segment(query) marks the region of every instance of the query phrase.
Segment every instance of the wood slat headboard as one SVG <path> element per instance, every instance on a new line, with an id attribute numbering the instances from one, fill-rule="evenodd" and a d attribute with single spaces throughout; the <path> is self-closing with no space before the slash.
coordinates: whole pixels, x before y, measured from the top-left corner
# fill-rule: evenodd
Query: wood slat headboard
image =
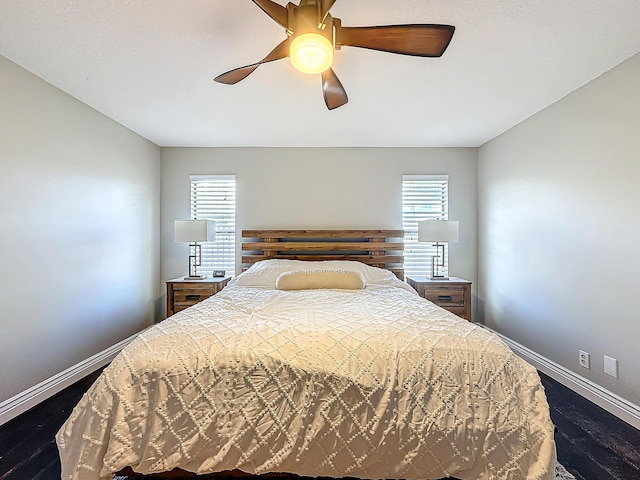
<path id="1" fill-rule="evenodd" d="M 242 230 L 242 264 L 243 270 L 258 261 L 270 259 L 289 259 L 313 261 L 322 260 L 354 260 L 373 266 L 390 270 L 404 281 L 403 258 L 403 230 Z"/>

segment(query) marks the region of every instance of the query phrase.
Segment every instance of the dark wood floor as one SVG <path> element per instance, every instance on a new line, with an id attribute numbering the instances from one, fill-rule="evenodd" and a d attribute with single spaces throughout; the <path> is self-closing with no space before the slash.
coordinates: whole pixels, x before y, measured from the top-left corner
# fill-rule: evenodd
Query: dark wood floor
<path id="1" fill-rule="evenodd" d="M 640 431 L 627 424 L 548 377 L 541 374 L 551 408 L 552 420 L 558 428 L 556 438 L 559 461 L 579 480 L 640 480 Z M 54 435 L 69 415 L 73 407 L 97 376 L 96 372 L 0 427 L 0 480 L 60 480 L 60 467 Z"/>
<path id="2" fill-rule="evenodd" d="M 0 480 L 60 480 L 60 464 L 54 436 L 57 432 L 83 394 L 95 380 L 101 371 L 98 371 L 82 379 L 71 386 L 19 416 L 0 426 Z"/>
<path id="3" fill-rule="evenodd" d="M 551 417 L 558 430 L 556 440 L 559 461 L 579 480 L 640 480 L 640 430 L 633 427 L 545 375 L 540 373 L 551 409 Z"/>

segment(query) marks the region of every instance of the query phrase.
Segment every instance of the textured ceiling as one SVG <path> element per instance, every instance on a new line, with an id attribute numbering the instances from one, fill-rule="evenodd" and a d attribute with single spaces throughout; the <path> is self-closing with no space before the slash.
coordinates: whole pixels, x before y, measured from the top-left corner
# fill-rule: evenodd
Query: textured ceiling
<path id="1" fill-rule="evenodd" d="M 479 146 L 640 51 L 640 0 L 418 0 L 372 1 L 338 0 L 331 12 L 347 26 L 411 23 L 443 23 L 455 25 L 457 30 L 445 55 L 438 59 L 410 57 L 347 47 L 337 52 L 334 67 L 349 96 L 349 104 L 330 112 L 324 106 L 319 75 L 309 76 L 295 71 L 287 59 L 262 66 L 235 87 L 213 83 L 212 79 L 226 70 L 258 61 L 285 37 L 283 30 L 249 0 L 46 0 L 0 0 L 0 54 L 160 146 Z"/>

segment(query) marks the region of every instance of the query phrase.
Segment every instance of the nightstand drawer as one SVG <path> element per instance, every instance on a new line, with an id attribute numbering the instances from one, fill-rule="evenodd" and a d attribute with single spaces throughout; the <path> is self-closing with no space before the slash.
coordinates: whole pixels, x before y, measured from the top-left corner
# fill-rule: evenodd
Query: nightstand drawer
<path id="1" fill-rule="evenodd" d="M 460 278 L 454 277 L 447 279 L 431 279 L 424 276 L 408 275 L 405 280 L 417 291 L 420 296 L 445 309 L 469 321 L 472 321 L 471 312 L 471 282 Z"/>
<path id="2" fill-rule="evenodd" d="M 174 305 L 177 307 L 185 307 L 193 305 L 211 296 L 215 293 L 213 287 L 207 288 L 174 288 Z"/>
<path id="3" fill-rule="evenodd" d="M 462 318 L 463 318 L 470 320 L 464 316 L 468 314 L 467 313 L 465 306 L 450 306 L 439 304 L 436 305 L 440 306 L 450 312 Z"/>
<path id="4" fill-rule="evenodd" d="M 201 302 L 203 300 L 213 295 L 213 288 L 186 288 L 181 290 L 175 289 L 173 292 L 173 309 L 174 313 Z"/>
<path id="5" fill-rule="evenodd" d="M 181 311 L 186 309 L 199 302 L 192 303 L 188 303 L 182 304 L 183 303 L 174 302 L 173 309 L 173 314 L 174 314 Z"/>
<path id="6" fill-rule="evenodd" d="M 464 288 L 446 287 L 432 287 L 426 290 L 425 288 L 422 296 L 428 300 L 442 307 L 464 307 Z"/>

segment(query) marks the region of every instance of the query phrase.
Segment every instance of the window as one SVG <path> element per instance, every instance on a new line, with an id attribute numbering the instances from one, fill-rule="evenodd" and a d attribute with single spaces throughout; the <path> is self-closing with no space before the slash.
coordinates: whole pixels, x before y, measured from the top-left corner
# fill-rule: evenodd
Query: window
<path id="1" fill-rule="evenodd" d="M 431 275 L 431 257 L 437 253 L 435 247 L 429 242 L 418 242 L 418 222 L 427 219 L 448 219 L 448 175 L 403 175 L 402 182 L 402 215 L 404 234 L 404 262 L 405 275 Z M 448 270 L 448 247 L 445 243 L 444 266 L 441 271 L 446 277 Z"/>
<path id="2" fill-rule="evenodd" d="M 191 175 L 190 179 L 191 183 L 191 219 L 209 219 L 215 221 L 216 227 L 216 242 L 202 243 L 202 266 L 198 268 L 198 272 L 204 275 L 211 275 L 214 269 L 222 269 L 231 274 L 235 274 L 236 214 L 236 175 Z"/>

